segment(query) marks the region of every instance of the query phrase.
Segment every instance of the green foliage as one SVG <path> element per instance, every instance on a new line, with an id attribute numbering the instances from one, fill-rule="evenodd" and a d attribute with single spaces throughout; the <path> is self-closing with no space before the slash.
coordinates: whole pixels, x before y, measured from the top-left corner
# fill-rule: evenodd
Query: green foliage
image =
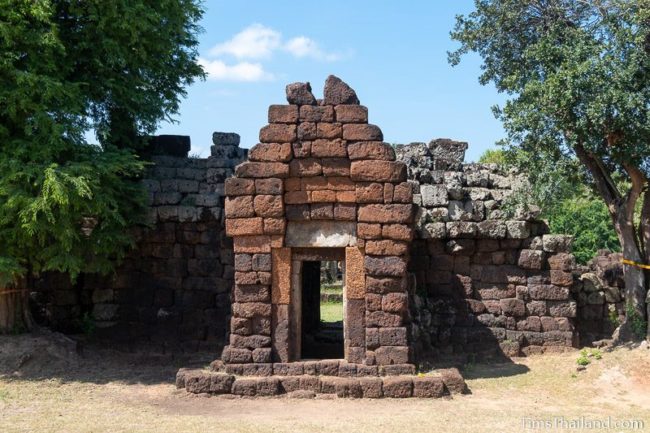
<path id="1" fill-rule="evenodd" d="M 176 113 L 183 87 L 204 74 L 196 62 L 197 22 L 203 12 L 195 0 L 164 1 L 40 0 L 36 1 L 6 0 L 0 10 L 0 178 L 0 285 L 47 270 L 67 272 L 73 279 L 79 272 L 108 272 L 133 243 L 127 228 L 143 222 L 145 197 L 139 179 L 145 164 L 131 151 L 138 146 L 136 137 L 152 133 L 158 123 Z M 85 132 L 95 128 L 102 143 L 102 147 L 86 143 Z"/>
<path id="2" fill-rule="evenodd" d="M 615 308 L 610 307 L 608 314 L 608 319 L 611 324 L 615 327 L 618 327 L 620 324 L 619 316 L 618 313 Z"/>
<path id="3" fill-rule="evenodd" d="M 591 358 L 598 360 L 602 360 L 602 352 L 598 349 L 589 349 L 585 348 L 580 351 L 580 355 L 576 361 L 578 365 L 585 366 L 589 365 L 591 362 Z"/>
<path id="4" fill-rule="evenodd" d="M 94 334 L 96 329 L 96 325 L 95 321 L 90 313 L 86 312 L 81 318 L 79 322 L 79 327 L 85 336 L 92 337 Z"/>
<path id="5" fill-rule="evenodd" d="M 484 164 L 490 164 L 507 165 L 507 157 L 502 149 L 487 149 L 479 158 L 478 162 Z"/>
<path id="6" fill-rule="evenodd" d="M 459 49 L 449 54 L 450 64 L 457 65 L 464 53 L 477 52 L 483 61 L 480 83 L 491 84 L 510 97 L 505 105 L 493 109 L 495 116 L 502 121 L 508 135 L 503 143 L 507 149 L 523 151 L 513 153 L 516 165 L 524 168 L 532 176 L 533 194 L 543 204 L 568 198 L 557 192 L 568 191 L 579 183 L 597 186 L 598 195 L 607 203 L 609 212 L 626 219 L 629 225 L 635 223 L 622 206 L 629 199 L 633 208 L 637 193 L 630 194 L 632 179 L 636 179 L 638 191 L 647 186 L 650 173 L 650 18 L 650 0 L 593 0 L 579 1 L 553 0 L 475 0 L 475 12 L 459 17 L 450 36 L 461 44 Z M 569 211 L 587 211 L 595 217 L 602 212 L 594 205 L 581 202 L 566 205 Z M 599 225 L 598 231 L 609 241 L 605 228 Z M 587 238 L 584 242 L 586 252 L 594 240 Z M 576 222 L 566 222 L 570 227 Z"/>
<path id="7" fill-rule="evenodd" d="M 629 301 L 626 305 L 626 315 L 627 321 L 630 325 L 630 328 L 635 338 L 639 340 L 646 338 L 647 322 L 643 316 L 641 316 Z"/>
<path id="8" fill-rule="evenodd" d="M 620 251 L 620 246 L 607 209 L 602 200 L 592 195 L 587 195 L 563 200 L 546 211 L 543 216 L 548 219 L 551 233 L 568 234 L 574 236 L 573 253 L 578 263 L 586 264 L 593 257 L 599 249 L 607 249 L 611 251 Z"/>
<path id="9" fill-rule="evenodd" d="M 601 249 L 607 249 L 611 251 L 620 251 L 620 246 L 608 211 L 602 200 L 590 189 L 585 186 L 581 169 L 576 159 L 566 158 L 554 163 L 538 158 L 530 153 L 517 148 L 488 151 L 481 156 L 481 160 L 498 160 L 504 167 L 515 167 L 529 178 L 531 188 L 519 189 L 504 201 L 503 210 L 509 215 L 514 215 L 517 209 L 525 209 L 533 205 L 542 208 L 540 217 L 548 221 L 551 234 L 568 234 L 574 237 L 573 252 L 578 262 L 584 264 L 592 258 Z"/>

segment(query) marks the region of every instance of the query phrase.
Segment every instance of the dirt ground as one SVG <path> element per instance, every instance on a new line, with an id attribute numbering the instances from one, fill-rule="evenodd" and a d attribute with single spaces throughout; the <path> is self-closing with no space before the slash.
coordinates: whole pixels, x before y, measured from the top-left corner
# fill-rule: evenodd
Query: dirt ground
<path id="1" fill-rule="evenodd" d="M 610 423 L 636 420 L 638 424 L 605 431 L 650 431 L 650 350 L 644 347 L 624 348 L 604 353 L 601 360 L 594 359 L 584 372 L 576 372 L 577 352 L 541 356 L 519 359 L 510 364 L 470 365 L 463 371 L 472 394 L 451 399 L 361 400 L 337 399 L 299 400 L 284 398 L 235 399 L 231 398 L 194 396 L 175 389 L 173 380 L 176 369 L 188 361 L 168 358 L 146 358 L 94 347 L 85 349 L 81 357 L 59 340 L 50 347 L 47 336 L 0 337 L 0 432 L 347 432 L 452 432 L 600 431 L 583 423 L 611 418 Z M 581 421 L 584 428 L 572 428 L 567 423 Z M 553 425 L 544 428 L 539 421 L 548 421 Z"/>

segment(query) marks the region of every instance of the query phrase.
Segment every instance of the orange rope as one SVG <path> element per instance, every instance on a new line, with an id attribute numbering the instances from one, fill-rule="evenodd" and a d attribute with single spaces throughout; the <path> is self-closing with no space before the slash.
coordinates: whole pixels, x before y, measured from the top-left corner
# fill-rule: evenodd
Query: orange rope
<path id="1" fill-rule="evenodd" d="M 645 264 L 632 261 L 633 260 L 623 259 L 625 258 L 621 259 L 621 263 L 631 266 L 637 267 L 643 269 L 650 270 L 650 265 Z"/>

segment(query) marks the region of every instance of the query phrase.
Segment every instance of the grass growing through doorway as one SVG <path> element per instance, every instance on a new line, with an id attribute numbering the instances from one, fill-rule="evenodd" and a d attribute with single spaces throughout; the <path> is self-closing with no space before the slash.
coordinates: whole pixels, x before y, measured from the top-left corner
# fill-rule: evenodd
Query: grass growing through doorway
<path id="1" fill-rule="evenodd" d="M 338 322 L 343 320 L 343 305 L 342 301 L 321 301 L 320 306 L 321 322 Z M 337 294 L 342 295 L 343 291 L 342 285 L 338 284 L 321 284 L 321 294 Z"/>

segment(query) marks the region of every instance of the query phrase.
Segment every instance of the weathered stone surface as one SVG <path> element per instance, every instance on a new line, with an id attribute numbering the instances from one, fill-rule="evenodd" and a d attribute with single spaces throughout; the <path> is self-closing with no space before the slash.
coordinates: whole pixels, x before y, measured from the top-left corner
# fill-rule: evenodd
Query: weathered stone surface
<path id="1" fill-rule="evenodd" d="M 352 161 L 350 169 L 350 175 L 353 181 L 385 182 L 403 182 L 406 178 L 406 166 L 400 162 L 376 160 L 365 160 L 361 161 Z"/>
<path id="2" fill-rule="evenodd" d="M 359 382 L 362 392 L 363 398 L 383 398 L 383 382 L 381 378 L 375 377 L 365 377 L 359 378 Z"/>
<path id="3" fill-rule="evenodd" d="M 242 303 L 267 302 L 270 300 L 270 291 L 268 285 L 252 284 L 235 284 L 234 297 L 235 302 Z"/>
<path id="4" fill-rule="evenodd" d="M 290 143 L 296 140 L 297 136 L 297 132 L 296 125 L 290 124 L 270 124 L 260 129 L 259 140 L 262 143 Z"/>
<path id="5" fill-rule="evenodd" d="M 310 83 L 303 83 L 297 82 L 286 85 L 286 97 L 289 104 L 304 105 L 316 105 L 317 102 L 316 99 L 312 93 Z"/>
<path id="6" fill-rule="evenodd" d="M 356 245 L 356 228 L 354 223 L 338 221 L 290 221 L 287 226 L 286 237 L 286 246 L 293 247 L 344 247 Z"/>
<path id="7" fill-rule="evenodd" d="M 296 123 L 298 120 L 298 105 L 270 105 L 268 112 L 268 123 Z"/>
<path id="8" fill-rule="evenodd" d="M 288 305 L 290 303 L 291 285 L 291 273 L 292 269 L 291 250 L 290 248 L 274 248 L 271 252 L 273 262 L 272 293 L 272 300 L 273 304 L 284 304 Z"/>
<path id="9" fill-rule="evenodd" d="M 546 234 L 542 236 L 543 247 L 544 251 L 552 253 L 567 253 L 571 251 L 571 246 L 573 242 L 573 237 L 568 235 Z"/>
<path id="10" fill-rule="evenodd" d="M 412 378 L 408 377 L 387 377 L 383 379 L 383 393 L 384 397 L 393 398 L 407 398 L 412 396 L 413 388 L 413 382 Z"/>
<path id="11" fill-rule="evenodd" d="M 344 140 L 336 138 L 334 139 L 317 139 L 312 142 L 311 147 L 311 156 L 319 158 L 343 158 L 347 157 L 347 147 Z"/>
<path id="12" fill-rule="evenodd" d="M 365 293 L 365 281 L 364 258 L 363 250 L 356 247 L 346 247 L 346 272 L 345 276 L 346 282 L 346 295 L 348 299 L 364 299 Z"/>
<path id="13" fill-rule="evenodd" d="M 337 139 L 342 137 L 342 125 L 338 123 L 318 123 L 316 126 L 316 138 L 321 139 Z"/>
<path id="14" fill-rule="evenodd" d="M 255 184 L 253 180 L 249 179 L 237 178 L 232 177 L 225 180 L 225 194 L 229 196 L 251 195 L 255 193 Z"/>
<path id="15" fill-rule="evenodd" d="M 325 105 L 356 104 L 359 104 L 359 100 L 354 90 L 339 78 L 331 74 L 326 80 L 324 88 L 324 99 L 323 101 Z"/>
<path id="16" fill-rule="evenodd" d="M 451 394 L 463 394 L 467 392 L 467 387 L 465 381 L 460 373 L 457 368 L 451 368 L 439 370 L 439 372 L 446 388 Z"/>
<path id="17" fill-rule="evenodd" d="M 300 107 L 299 117 L 301 121 L 312 122 L 316 123 L 325 122 L 334 122 L 334 108 L 330 106 L 311 106 L 307 105 Z"/>
<path id="18" fill-rule="evenodd" d="M 247 218 L 255 216 L 255 212 L 253 206 L 253 196 L 235 196 L 233 197 L 227 197 L 225 201 L 225 212 L 227 218 Z"/>
<path id="19" fill-rule="evenodd" d="M 346 158 L 325 158 L 321 160 L 322 164 L 323 174 L 326 176 L 349 176 L 350 172 L 350 161 Z"/>
<path id="20" fill-rule="evenodd" d="M 276 178 L 270 178 L 266 179 L 255 179 L 255 193 L 260 194 L 281 195 L 283 192 L 283 183 L 282 179 Z"/>
<path id="21" fill-rule="evenodd" d="M 541 270 L 543 268 L 545 256 L 543 251 L 524 249 L 520 253 L 518 265 L 525 269 L 537 270 Z"/>
<path id="22" fill-rule="evenodd" d="M 342 104 L 334 107 L 336 114 L 336 121 L 343 123 L 367 123 L 368 119 L 368 110 L 365 106 L 349 104 Z"/>
<path id="23" fill-rule="evenodd" d="M 348 145 L 348 155 L 351 160 L 378 160 L 395 161 L 395 153 L 393 148 L 389 144 L 378 141 L 363 141 L 359 142 L 353 142 Z"/>
<path id="24" fill-rule="evenodd" d="M 263 234 L 263 223 L 262 218 L 230 218 L 226 220 L 226 234 L 229 236 L 254 235 L 259 235 Z"/>
<path id="25" fill-rule="evenodd" d="M 247 178 L 285 178 L 289 176 L 289 165 L 284 163 L 274 162 L 246 162 L 239 165 L 235 168 L 235 173 L 238 177 Z M 254 183 L 252 183 L 253 187 L 254 189 Z"/>
<path id="26" fill-rule="evenodd" d="M 254 199 L 254 204 L 255 214 L 260 217 L 266 217 L 264 218 L 275 217 L 280 217 L 284 216 L 284 205 L 283 201 L 282 196 L 276 195 L 256 195 Z"/>
<path id="27" fill-rule="evenodd" d="M 249 150 L 249 161 L 272 162 L 288 162 L 292 156 L 292 148 L 291 143 L 269 143 L 259 143 Z"/>
<path id="28" fill-rule="evenodd" d="M 400 277 L 396 278 L 388 277 L 381 278 L 372 276 L 366 276 L 366 289 L 370 292 L 374 293 L 383 294 L 394 292 L 402 292 L 406 290 L 406 280 Z M 373 263 L 372 266 L 377 268 L 377 264 Z"/>
<path id="29" fill-rule="evenodd" d="M 342 136 L 344 140 L 353 141 L 383 141 L 383 134 L 381 130 L 378 126 L 370 124 L 343 124 L 343 134 Z"/>
<path id="30" fill-rule="evenodd" d="M 406 204 L 365 204 L 360 206 L 359 207 L 358 218 L 359 222 L 380 223 L 409 223 L 412 221 L 413 213 L 413 209 L 412 205 Z"/>
<path id="31" fill-rule="evenodd" d="M 247 396 L 255 396 L 257 391 L 257 383 L 258 379 L 250 378 L 236 378 L 232 386 L 232 394 L 236 395 Z"/>
<path id="32" fill-rule="evenodd" d="M 355 195 L 357 203 L 383 203 L 383 185 L 379 183 L 357 183 L 355 186 Z"/>
<path id="33" fill-rule="evenodd" d="M 408 251 L 408 245 L 403 242 L 392 240 L 378 240 L 376 241 L 367 241 L 365 246 L 367 254 L 381 256 L 394 256 L 405 255 Z"/>
<path id="34" fill-rule="evenodd" d="M 420 398 L 439 398 L 443 396 L 445 392 L 444 384 L 442 378 L 431 376 L 425 376 L 421 377 L 413 377 L 413 397 Z"/>
<path id="35" fill-rule="evenodd" d="M 399 277 L 406 275 L 406 261 L 404 258 L 400 257 L 385 256 L 381 257 L 365 256 L 364 261 L 365 270 L 368 275 L 382 277 L 382 276 Z"/>

